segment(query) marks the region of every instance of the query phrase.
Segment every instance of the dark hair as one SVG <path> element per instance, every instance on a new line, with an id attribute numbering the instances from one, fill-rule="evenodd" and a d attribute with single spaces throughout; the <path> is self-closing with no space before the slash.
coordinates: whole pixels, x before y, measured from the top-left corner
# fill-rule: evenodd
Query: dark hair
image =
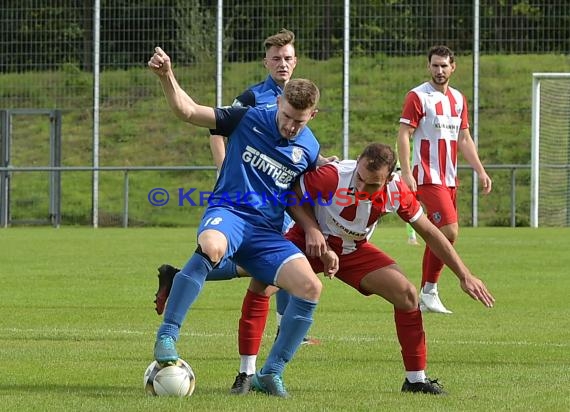
<path id="1" fill-rule="evenodd" d="M 316 108 L 320 97 L 320 92 L 317 86 L 311 81 L 306 79 L 302 79 L 293 79 L 286 83 L 283 92 L 283 96 L 285 99 L 294 109 L 301 110 Z"/>
<path id="2" fill-rule="evenodd" d="M 431 48 L 428 53 L 428 62 L 431 62 L 432 55 L 436 55 L 442 57 L 449 57 L 450 64 L 455 62 L 455 57 L 454 53 L 449 47 L 442 45 L 436 45 Z"/>
<path id="3" fill-rule="evenodd" d="M 394 150 L 388 145 L 380 143 L 373 143 L 366 146 L 362 153 L 359 157 L 359 161 L 365 160 L 367 170 L 372 171 L 376 171 L 387 166 L 389 171 L 390 176 L 394 171 L 396 166 L 397 160 Z"/>
<path id="4" fill-rule="evenodd" d="M 264 46 L 266 51 L 272 47 L 283 47 L 290 44 L 293 45 L 295 40 L 295 34 L 291 31 L 284 28 L 277 33 L 266 38 L 264 42 Z"/>

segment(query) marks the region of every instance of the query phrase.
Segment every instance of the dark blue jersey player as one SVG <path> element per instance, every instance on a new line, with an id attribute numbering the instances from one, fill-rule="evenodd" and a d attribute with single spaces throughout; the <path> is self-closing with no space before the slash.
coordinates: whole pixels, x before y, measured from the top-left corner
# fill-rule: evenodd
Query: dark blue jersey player
<path id="1" fill-rule="evenodd" d="M 264 365 L 253 378 L 254 389 L 276 396 L 288 397 L 281 377 L 286 364 L 294 355 L 311 325 L 314 311 L 321 293 L 322 285 L 301 251 L 281 235 L 281 225 L 286 204 L 278 202 L 267 202 L 261 205 L 235 204 L 229 202 L 207 207 L 198 230 L 198 248 L 175 278 L 166 308 L 163 321 L 158 330 L 153 356 L 160 364 L 175 362 L 179 357 L 175 346 L 182 323 L 190 307 L 199 295 L 207 275 L 216 265 L 223 265 L 227 258 L 232 257 L 259 281 L 285 289 L 293 296 L 282 319 L 281 329 Z M 209 128 L 229 137 L 228 151 L 211 200 L 218 199 L 221 193 L 231 190 L 278 193 L 289 190 L 295 177 L 315 165 L 319 150 L 318 142 L 306 125 L 315 115 L 319 97 L 318 88 L 309 80 L 297 79 L 289 81 L 277 101 L 277 109 L 243 108 L 216 109 L 199 105 L 180 87 L 172 70 L 170 59 L 161 48 L 157 48 L 147 65 L 159 77 L 163 91 L 172 110 L 180 119 L 198 126 Z M 320 254 L 330 254 L 324 243 L 320 247 Z"/>
<path id="2" fill-rule="evenodd" d="M 265 80 L 250 87 L 234 99 L 231 107 L 258 107 L 268 110 L 276 110 L 277 102 L 277 97 L 283 93 L 283 88 L 292 76 L 297 64 L 297 58 L 294 44 L 295 38 L 294 33 L 286 29 L 280 31 L 266 38 L 263 44 L 265 51 L 263 62 L 268 74 Z M 240 358 L 240 368 L 229 393 L 240 395 L 245 394 L 250 391 L 252 378 L 256 370 L 257 351 L 251 352 L 250 345 L 246 345 L 240 335 L 238 347 Z M 179 272 L 179 268 L 164 263 L 158 269 L 159 286 L 155 296 L 156 311 L 159 315 L 163 313 L 174 275 Z M 219 267 L 208 274 L 207 281 L 231 279 L 237 277 L 249 276 L 245 269 L 239 266 L 233 261 L 229 261 L 223 266 Z M 210 146 L 215 164 L 220 170 L 226 154 L 226 148 L 225 137 L 217 134 L 211 134 L 210 139 Z M 289 294 L 284 289 L 279 289 L 275 295 L 276 323 L 278 332 L 280 327 L 281 319 L 290 300 Z M 264 299 L 248 290 L 241 308 L 250 304 L 250 300 Z M 293 222 L 289 215 L 285 212 L 282 228 L 283 234 L 292 226 Z M 305 336 L 302 344 L 318 344 L 319 340 Z M 319 163 L 322 164 L 330 160 L 319 156 Z M 249 202 L 254 201 L 249 194 L 244 200 Z M 253 162 L 260 160 L 254 157 Z M 234 198 L 240 197 L 236 194 Z"/>
<path id="3" fill-rule="evenodd" d="M 286 29 L 281 29 L 280 31 L 266 38 L 264 42 L 265 55 L 263 59 L 263 65 L 267 69 L 268 75 L 264 81 L 250 87 L 237 97 L 232 104 L 232 106 L 254 107 L 258 106 L 263 107 L 268 109 L 276 107 L 276 101 L 278 96 L 282 94 L 284 85 L 290 80 L 297 64 L 297 59 L 294 46 L 295 38 L 294 33 Z M 210 138 L 210 145 L 214 162 L 219 170 L 225 156 L 225 146 L 223 137 L 218 135 L 212 135 Z"/>
<path id="4" fill-rule="evenodd" d="M 208 214 L 210 209 L 226 208 L 261 227 L 267 227 L 281 232 L 286 204 L 286 194 L 291 193 L 291 187 L 296 177 L 305 171 L 315 167 L 319 151 L 319 144 L 309 128 L 299 128 L 293 133 L 286 131 L 291 136 L 283 137 L 278 123 L 291 122 L 277 108 L 266 110 L 258 108 L 216 108 L 215 113 L 217 128 L 212 132 L 229 137 L 226 156 L 217 182 L 209 199 Z M 249 193 L 247 201 L 236 202 L 236 197 L 231 195 Z"/>
<path id="5" fill-rule="evenodd" d="M 232 104 L 233 107 L 242 106 L 261 107 L 259 108 L 271 109 L 276 107 L 276 98 L 282 94 L 282 89 L 283 85 L 278 84 L 274 78 L 269 74 L 265 80 L 250 87 L 237 97 Z"/>

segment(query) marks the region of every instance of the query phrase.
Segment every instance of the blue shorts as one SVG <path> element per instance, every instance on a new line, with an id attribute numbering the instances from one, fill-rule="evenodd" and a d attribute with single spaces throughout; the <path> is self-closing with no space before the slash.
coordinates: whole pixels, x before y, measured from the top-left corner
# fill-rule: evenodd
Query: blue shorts
<path id="1" fill-rule="evenodd" d="M 268 228 L 260 227 L 246 220 L 227 209 L 221 208 L 208 208 L 205 213 L 198 229 L 198 235 L 205 230 L 211 229 L 216 230 L 224 234 L 228 243 L 226 252 L 220 263 L 220 268 L 225 264 L 225 260 L 230 258 L 249 273 L 253 277 L 267 284 L 277 285 L 277 277 L 282 266 L 289 261 L 296 258 L 305 257 L 301 250 L 288 240 L 278 231 Z"/>

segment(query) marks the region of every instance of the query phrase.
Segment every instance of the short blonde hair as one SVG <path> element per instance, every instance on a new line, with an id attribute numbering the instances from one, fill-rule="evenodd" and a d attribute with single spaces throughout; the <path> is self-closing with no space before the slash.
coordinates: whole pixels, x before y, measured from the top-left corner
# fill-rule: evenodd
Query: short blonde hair
<path id="1" fill-rule="evenodd" d="M 295 109 L 300 110 L 313 109 L 317 107 L 320 97 L 320 92 L 317 86 L 312 81 L 305 79 L 301 79 L 293 79 L 286 83 L 283 92 L 283 96 L 288 103 Z"/>

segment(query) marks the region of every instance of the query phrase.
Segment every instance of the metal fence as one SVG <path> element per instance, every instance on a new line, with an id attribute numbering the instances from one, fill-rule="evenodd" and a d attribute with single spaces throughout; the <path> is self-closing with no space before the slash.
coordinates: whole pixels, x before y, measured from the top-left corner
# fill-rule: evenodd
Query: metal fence
<path id="1" fill-rule="evenodd" d="M 374 141 L 395 142 L 401 105 L 406 91 L 425 80 L 425 53 L 431 44 L 446 43 L 458 53 L 458 70 L 452 81 L 470 100 L 472 131 L 485 164 L 524 165 L 530 162 L 531 71 L 570 71 L 570 4 L 566 0 L 511 2 L 479 1 L 340 1 L 182 0 L 63 0 L 55 3 L 38 0 L 4 0 L 0 17 L 0 109 L 61 110 L 61 164 L 70 167 L 94 167 L 93 172 L 65 172 L 62 195 L 83 211 L 86 203 L 93 210 L 66 220 L 64 213 L 62 223 L 106 225 L 117 214 L 115 185 L 122 185 L 122 172 L 100 172 L 100 167 L 157 166 L 212 166 L 206 139 L 194 139 L 202 133 L 173 118 L 152 75 L 145 67 L 155 45 L 161 45 L 173 57 L 180 82 L 206 104 L 227 104 L 248 85 L 258 82 L 266 75 L 261 62 L 263 39 L 284 26 L 296 32 L 299 63 L 294 75 L 314 79 L 323 89 L 320 114 L 312 123 L 320 136 L 334 134 L 340 138 L 325 140 L 324 154 L 355 157 L 364 142 Z M 10 131 L 11 153 L 2 153 L 3 167 L 49 166 L 48 123 L 34 117 L 15 121 Z M 480 198 L 467 169 L 462 171 L 463 197 L 473 202 L 460 205 L 469 225 L 511 224 L 513 218 L 504 214 L 504 199 L 511 197 L 510 175 L 504 170 L 497 171 L 494 195 Z M 493 96 L 493 90 L 512 75 L 502 70 L 505 59 L 526 54 L 527 58 L 519 69 L 528 71 L 528 84 L 513 86 L 526 90 L 527 100 L 514 100 L 507 105 Z M 41 190 L 44 178 L 22 182 L 29 172 L 13 172 L 23 185 L 14 187 L 11 208 L 15 216 L 28 207 L 43 209 L 44 197 L 17 192 L 23 187 Z M 512 131 L 512 113 L 517 113 L 517 134 L 525 143 L 522 152 L 511 151 L 502 134 Z M 517 172 L 517 198 L 525 199 L 528 182 L 524 172 Z M 528 225 L 526 199 L 517 207 L 517 225 Z M 382 98 L 370 102 L 370 90 L 382 90 Z M 173 219 L 160 219 L 155 224 L 176 224 Z M 213 176 L 200 175 L 206 184 L 213 184 Z M 413 65 L 413 76 L 399 74 Z M 170 172 L 160 171 L 153 175 L 171 178 Z M 131 179 L 131 195 L 138 183 Z M 183 214 L 177 224 L 186 222 Z"/>
<path id="2" fill-rule="evenodd" d="M 139 226 L 197 226 L 216 176 L 214 166 L 141 166 L 119 167 L 108 166 L 97 168 L 101 175 L 101 180 L 105 195 L 100 212 L 100 226 L 120 227 Z M 90 204 L 77 200 L 89 193 L 88 180 L 95 169 L 91 167 L 18 167 L 0 168 L 0 176 L 9 178 L 14 187 L 9 195 L 5 190 L 5 186 L 0 187 L 0 226 L 50 224 L 55 227 L 62 225 L 87 224 L 86 217 L 90 216 Z M 528 187 L 519 183 L 528 180 L 530 165 L 509 164 L 505 165 L 487 165 L 488 170 L 507 188 L 502 195 L 484 200 L 482 216 L 490 224 L 502 226 L 528 226 L 528 205 L 530 198 Z M 470 226 L 472 217 L 464 212 L 469 209 L 467 197 L 460 205 L 460 220 Z M 472 168 L 460 166 L 460 176 L 469 176 Z M 468 184 L 459 188 L 468 198 L 471 188 Z M 52 183 L 38 190 L 42 181 Z"/>

